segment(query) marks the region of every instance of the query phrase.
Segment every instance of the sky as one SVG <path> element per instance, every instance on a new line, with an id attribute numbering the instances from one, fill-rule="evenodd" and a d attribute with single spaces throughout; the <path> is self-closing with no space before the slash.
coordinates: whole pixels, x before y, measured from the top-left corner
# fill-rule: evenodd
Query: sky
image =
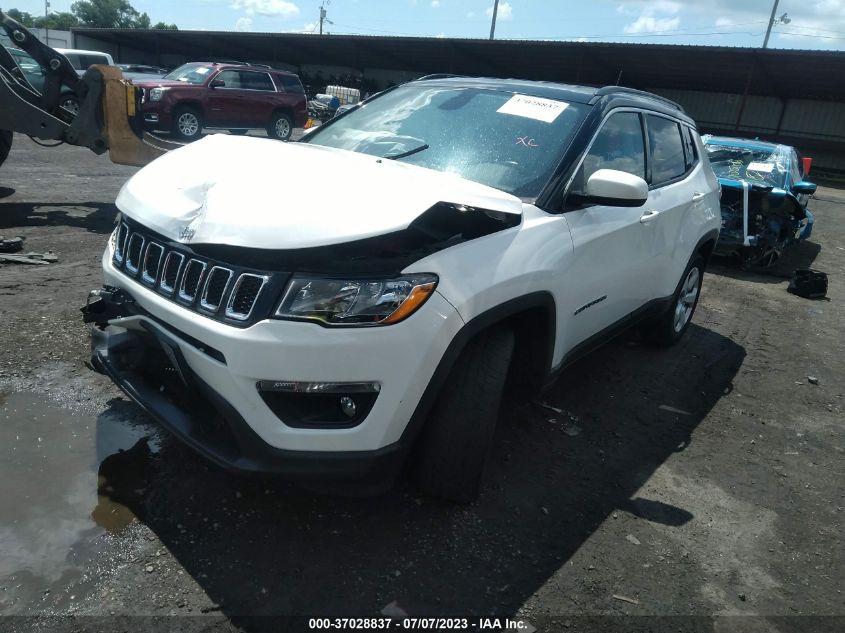
<path id="1" fill-rule="evenodd" d="M 496 34 L 497 39 L 533 39 L 599 41 L 758 47 L 762 45 L 774 0 L 500 0 Z M 489 36 L 493 0 L 330 0 L 326 7 L 328 17 L 333 23 L 324 26 L 328 33 L 438 37 L 485 38 Z M 176 23 L 182 30 L 220 30 L 264 32 L 297 32 L 316 33 L 321 0 L 129 0 L 134 7 L 149 14 L 153 22 Z M 774 48 L 845 50 L 845 0 L 780 0 L 776 16 L 787 15 L 787 21 L 775 23 L 769 45 Z M 44 0 L 0 0 L 4 9 L 15 7 L 39 15 L 44 13 Z M 68 11 L 73 0 L 51 0 L 51 11 Z"/>

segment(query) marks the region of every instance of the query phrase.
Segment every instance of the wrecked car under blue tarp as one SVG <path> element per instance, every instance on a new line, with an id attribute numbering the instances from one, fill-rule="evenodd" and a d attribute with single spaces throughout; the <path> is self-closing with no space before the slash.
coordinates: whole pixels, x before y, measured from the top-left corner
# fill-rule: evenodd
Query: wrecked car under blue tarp
<path id="1" fill-rule="evenodd" d="M 737 256 L 744 265 L 770 265 L 779 258 L 786 247 L 811 235 L 814 219 L 812 213 L 806 207 L 817 185 L 806 181 L 804 165 L 795 148 L 761 141 L 725 137 L 705 136 L 704 140 L 712 167 L 721 184 L 721 203 L 722 225 L 717 250 L 720 254 Z"/>

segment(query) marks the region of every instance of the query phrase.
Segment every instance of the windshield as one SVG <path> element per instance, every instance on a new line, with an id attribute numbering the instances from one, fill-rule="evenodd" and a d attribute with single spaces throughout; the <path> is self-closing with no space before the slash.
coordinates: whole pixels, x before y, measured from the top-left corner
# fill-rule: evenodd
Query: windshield
<path id="1" fill-rule="evenodd" d="M 739 181 L 745 180 L 752 184 L 762 185 L 768 187 L 782 187 L 787 171 L 787 162 L 786 157 L 779 148 L 765 149 L 729 146 L 707 143 L 706 147 L 712 168 L 717 177 Z"/>
<path id="2" fill-rule="evenodd" d="M 527 199 L 536 198 L 560 161 L 565 150 L 584 117 L 588 106 L 488 89 L 450 87 L 410 84 L 388 92 L 306 137 L 302 141 L 392 159 L 460 176 Z"/>
<path id="3" fill-rule="evenodd" d="M 212 69 L 205 64 L 195 63 L 188 63 L 177 68 L 163 77 L 163 79 L 186 82 L 192 84 L 203 84 L 207 78 Z"/>

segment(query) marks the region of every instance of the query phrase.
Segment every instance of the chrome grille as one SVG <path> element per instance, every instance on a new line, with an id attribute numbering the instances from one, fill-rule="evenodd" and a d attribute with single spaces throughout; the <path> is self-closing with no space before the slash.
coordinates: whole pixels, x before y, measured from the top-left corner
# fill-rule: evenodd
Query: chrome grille
<path id="1" fill-rule="evenodd" d="M 237 281 L 232 292 L 226 310 L 226 316 L 232 318 L 239 320 L 245 320 L 249 319 L 258 297 L 261 291 L 268 280 L 267 276 L 245 273 L 240 276 Z"/>
<path id="2" fill-rule="evenodd" d="M 164 248 L 160 245 L 151 241 L 147 247 L 142 270 L 142 277 L 143 281 L 151 285 L 155 284 L 161 264 L 164 252 Z"/>
<path id="3" fill-rule="evenodd" d="M 190 248 L 179 245 L 170 245 L 137 229 L 135 223 L 131 220 L 121 223 L 114 235 L 114 265 L 119 271 L 189 309 L 198 311 L 205 316 L 243 327 L 262 315 L 257 314 L 256 306 L 265 311 L 263 318 L 268 317 L 271 308 L 266 301 L 260 301 L 267 288 L 275 287 L 275 275 L 250 272 L 236 266 L 231 267 L 197 256 L 192 257 Z"/>
<path id="4" fill-rule="evenodd" d="M 230 281 L 233 274 L 232 270 L 225 268 L 216 266 L 211 269 L 207 278 L 200 303 L 201 307 L 212 312 L 218 310 L 222 302 Z"/>
<path id="5" fill-rule="evenodd" d="M 129 238 L 126 253 L 126 260 L 125 265 L 127 270 L 134 275 L 137 273 L 141 264 L 141 256 L 143 252 L 143 248 L 145 243 L 145 239 L 140 233 L 133 233 Z"/>
<path id="6" fill-rule="evenodd" d="M 207 266 L 204 262 L 192 258 L 187 264 L 182 279 L 178 295 L 180 299 L 190 302 L 194 301 L 199 291 L 201 282 Z"/>
<path id="7" fill-rule="evenodd" d="M 172 251 L 167 254 L 158 288 L 164 293 L 168 295 L 172 295 L 175 289 L 179 273 L 184 261 L 184 256 L 176 252 Z"/>
<path id="8" fill-rule="evenodd" d="M 129 235 L 129 226 L 125 223 L 121 223 L 117 231 L 114 254 L 115 261 L 119 264 L 123 263 L 125 252 L 127 239 Z"/>

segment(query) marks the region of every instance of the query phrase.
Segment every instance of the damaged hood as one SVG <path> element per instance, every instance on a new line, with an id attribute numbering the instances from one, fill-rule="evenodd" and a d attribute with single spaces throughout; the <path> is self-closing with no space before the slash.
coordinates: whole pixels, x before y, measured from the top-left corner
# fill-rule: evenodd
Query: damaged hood
<path id="1" fill-rule="evenodd" d="M 166 154 L 141 170 L 123 186 L 115 203 L 124 214 L 175 242 L 219 244 L 269 249 L 292 249 L 339 244 L 401 230 L 439 201 L 518 215 L 522 212 L 522 200 L 508 193 L 452 175 L 377 157 L 314 145 L 216 134 Z"/>

